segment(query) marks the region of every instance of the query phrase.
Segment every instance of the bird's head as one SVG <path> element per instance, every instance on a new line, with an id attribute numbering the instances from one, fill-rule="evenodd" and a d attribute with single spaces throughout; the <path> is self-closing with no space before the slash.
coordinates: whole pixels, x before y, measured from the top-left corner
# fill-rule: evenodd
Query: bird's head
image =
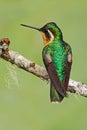
<path id="1" fill-rule="evenodd" d="M 51 43 L 55 40 L 63 39 L 62 38 L 62 33 L 60 29 L 56 24 L 57 23 L 51 22 L 46 24 L 42 27 L 40 28 L 39 28 L 26 25 L 22 24 L 20 25 L 27 27 L 40 31 L 42 35 L 43 41 L 45 46 Z"/>

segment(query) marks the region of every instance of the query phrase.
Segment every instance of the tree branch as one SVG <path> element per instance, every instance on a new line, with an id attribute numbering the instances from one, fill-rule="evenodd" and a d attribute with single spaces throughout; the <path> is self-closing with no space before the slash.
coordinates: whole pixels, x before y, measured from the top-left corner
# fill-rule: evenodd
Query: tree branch
<path id="1" fill-rule="evenodd" d="M 28 72 L 29 72 L 42 79 L 49 81 L 49 77 L 47 72 L 45 68 L 40 66 L 33 62 L 27 59 L 18 53 L 14 51 L 10 50 L 9 50 L 8 46 L 9 47 L 10 42 L 8 38 L 2 38 L 4 39 L 0 40 L 0 57 L 7 61 L 8 61 L 13 64 L 14 64 L 18 67 Z M 66 91 L 70 91 L 68 92 L 79 94 L 85 97 L 87 97 L 87 85 L 81 82 L 78 82 L 74 80 L 70 79 L 69 81 L 68 90 Z"/>

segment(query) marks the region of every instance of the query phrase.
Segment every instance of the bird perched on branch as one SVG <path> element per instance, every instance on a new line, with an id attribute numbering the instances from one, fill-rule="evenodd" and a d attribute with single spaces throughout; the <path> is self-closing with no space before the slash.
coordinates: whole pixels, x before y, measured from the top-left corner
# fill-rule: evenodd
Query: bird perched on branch
<path id="1" fill-rule="evenodd" d="M 57 23 L 51 22 L 49 23 L 48 23 L 42 27 L 40 28 L 30 26 L 23 24 L 20 25 L 27 27 L 40 31 L 43 39 L 44 45 L 44 47 L 42 53 L 43 60 L 48 73 L 50 78 L 50 100 L 53 102 L 60 102 L 64 99 L 63 98 L 67 96 L 67 93 L 66 93 L 68 85 L 70 74 L 72 62 L 72 51 L 70 45 L 66 43 L 63 39 L 62 31 L 61 30 L 56 24 Z"/>

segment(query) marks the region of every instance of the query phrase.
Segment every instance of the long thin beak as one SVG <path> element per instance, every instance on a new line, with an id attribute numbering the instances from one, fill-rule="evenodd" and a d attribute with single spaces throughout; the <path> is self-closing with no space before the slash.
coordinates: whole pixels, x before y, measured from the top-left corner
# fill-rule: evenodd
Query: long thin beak
<path id="1" fill-rule="evenodd" d="M 40 31 L 40 28 L 35 27 L 23 24 L 19 24 L 22 26 L 34 29 Z"/>

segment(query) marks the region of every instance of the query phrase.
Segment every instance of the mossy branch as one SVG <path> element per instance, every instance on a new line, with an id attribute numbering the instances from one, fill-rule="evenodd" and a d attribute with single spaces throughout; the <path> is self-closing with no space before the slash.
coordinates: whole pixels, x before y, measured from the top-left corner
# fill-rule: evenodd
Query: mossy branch
<path id="1" fill-rule="evenodd" d="M 10 50 L 9 51 L 9 46 L 10 42 L 8 38 L 4 38 L 0 40 L 0 57 L 7 61 L 8 61 L 13 64 L 14 64 L 18 67 L 28 72 L 33 74 L 38 77 L 45 80 L 49 81 L 49 77 L 47 72 L 45 68 L 36 64 L 36 63 L 27 59 L 18 53 L 14 51 Z M 81 82 L 78 82 L 74 80 L 70 79 L 69 81 L 68 90 L 66 90 L 72 93 L 80 94 L 82 96 L 87 97 L 87 85 Z"/>

